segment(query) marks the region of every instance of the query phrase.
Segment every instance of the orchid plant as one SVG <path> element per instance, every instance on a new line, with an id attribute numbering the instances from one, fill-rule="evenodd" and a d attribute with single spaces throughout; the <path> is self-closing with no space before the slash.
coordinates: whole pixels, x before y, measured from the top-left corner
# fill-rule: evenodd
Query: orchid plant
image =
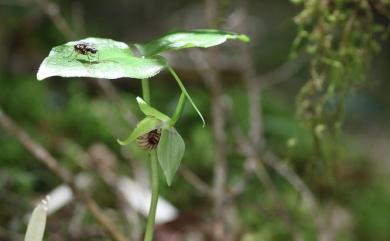
<path id="1" fill-rule="evenodd" d="M 175 174 L 179 168 L 185 149 L 185 143 L 175 126 L 181 115 L 187 100 L 201 118 L 204 127 L 205 123 L 204 118 L 189 94 L 180 78 L 164 57 L 159 55 L 166 51 L 197 47 L 206 48 L 222 44 L 228 40 L 238 40 L 244 42 L 250 42 L 249 37 L 243 34 L 210 29 L 199 29 L 199 30 L 171 32 L 147 43 L 133 45 L 138 53 L 134 53 L 127 44 L 109 39 L 91 37 L 66 43 L 53 48 L 41 64 L 37 74 L 37 79 L 42 80 L 51 76 L 72 77 L 87 77 L 108 79 L 125 78 L 140 79 L 142 86 L 142 97 L 137 97 L 136 100 L 140 109 L 145 116 L 136 126 L 127 139 L 117 141 L 121 145 L 127 145 L 137 140 L 140 147 L 150 151 L 152 194 L 144 241 L 152 241 L 154 229 L 159 186 L 158 179 L 160 166 L 165 177 L 167 184 L 171 185 Z M 165 69 L 168 70 L 180 88 L 181 92 L 175 111 L 172 115 L 165 114 L 153 107 L 150 95 L 150 86 L 149 79 Z M 39 240 L 26 240 L 30 241 L 41 241 Z"/>

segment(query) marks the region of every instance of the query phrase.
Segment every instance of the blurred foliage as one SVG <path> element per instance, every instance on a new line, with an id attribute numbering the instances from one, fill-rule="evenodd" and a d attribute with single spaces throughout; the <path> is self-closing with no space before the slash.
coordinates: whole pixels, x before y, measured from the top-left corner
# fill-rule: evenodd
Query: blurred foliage
<path id="1" fill-rule="evenodd" d="M 353 0 L 321 1 L 314 0 L 300 1 L 294 0 L 298 4 L 302 4 L 304 8 L 294 19 L 298 27 L 298 32 L 293 44 L 294 52 L 303 47 L 311 56 L 310 67 L 310 78 L 303 88 L 297 100 L 298 112 L 303 118 L 309 121 L 311 126 L 315 128 L 319 125 L 324 125 L 332 130 L 339 130 L 343 117 L 345 101 L 349 91 L 354 87 L 361 86 L 366 79 L 366 74 L 369 69 L 373 53 L 380 51 L 380 42 L 386 32 L 386 22 L 376 18 L 376 7 L 389 7 L 388 3 L 379 1 Z"/>

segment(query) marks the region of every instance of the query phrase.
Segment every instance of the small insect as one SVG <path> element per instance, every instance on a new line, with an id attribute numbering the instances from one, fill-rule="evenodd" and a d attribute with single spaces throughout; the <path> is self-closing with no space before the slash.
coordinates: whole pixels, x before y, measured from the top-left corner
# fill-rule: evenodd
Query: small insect
<path id="1" fill-rule="evenodd" d="M 91 61 L 90 55 L 94 55 L 98 53 L 98 49 L 91 44 L 89 43 L 83 42 L 81 43 L 76 44 L 72 47 L 74 48 L 74 52 L 76 52 L 76 54 L 75 59 L 80 54 L 87 56 L 87 57 L 90 63 Z M 73 53 L 70 55 L 71 56 Z"/>

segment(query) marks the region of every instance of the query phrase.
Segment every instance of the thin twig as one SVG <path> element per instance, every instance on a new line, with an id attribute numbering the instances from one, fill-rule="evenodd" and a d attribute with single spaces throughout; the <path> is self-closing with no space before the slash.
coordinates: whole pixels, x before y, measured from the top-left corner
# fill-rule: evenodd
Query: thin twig
<path id="1" fill-rule="evenodd" d="M 222 85 L 218 79 L 214 83 L 210 83 L 211 96 L 212 100 L 212 125 L 214 141 L 216 145 L 216 153 L 215 151 L 216 158 L 214 168 L 214 179 L 213 183 L 214 203 L 215 211 L 218 222 L 220 223 L 219 228 L 215 231 L 219 238 L 216 240 L 225 240 L 225 235 L 226 231 L 223 222 L 223 209 L 225 197 L 225 192 L 227 180 L 226 141 L 225 125 L 226 121 L 224 115 L 224 109 L 222 89 Z"/>
<path id="2" fill-rule="evenodd" d="M 35 0 L 35 1 L 39 6 L 49 17 L 62 34 L 64 34 L 67 39 L 72 39 L 76 37 L 75 33 L 60 13 L 60 9 L 58 5 L 47 0 Z"/>
<path id="3" fill-rule="evenodd" d="M 196 61 L 194 65 L 198 66 L 198 70 L 202 75 L 206 85 L 210 91 L 211 95 L 211 106 L 212 124 L 213 136 L 216 148 L 215 157 L 213 189 L 215 219 L 215 240 L 225 240 L 225 227 L 223 217 L 223 209 L 225 201 L 225 193 L 227 178 L 227 171 L 226 154 L 225 115 L 222 90 L 222 84 L 219 79 L 217 72 L 212 69 L 204 60 L 203 56 L 199 58 L 192 58 Z M 195 53 L 202 54 L 198 50 L 193 52 Z"/>
<path id="4" fill-rule="evenodd" d="M 248 105 L 249 127 L 249 131 L 248 135 L 253 145 L 257 147 L 262 149 L 264 148 L 263 127 L 262 109 L 261 102 L 261 84 L 264 82 L 260 79 L 256 79 L 256 72 L 252 58 L 250 52 L 249 46 L 243 46 L 242 49 L 244 65 L 243 71 L 244 79 L 246 83 L 248 95 Z"/>
<path id="5" fill-rule="evenodd" d="M 239 186 L 236 186 L 235 191 L 243 191 L 245 186 L 245 182 L 249 173 L 254 173 L 270 195 L 277 208 L 278 215 L 285 224 L 295 241 L 299 241 L 303 240 L 301 234 L 297 232 L 297 229 L 293 222 L 277 189 L 257 153 L 265 149 L 265 142 L 263 134 L 263 125 L 261 88 L 265 78 L 256 78 L 256 72 L 255 65 L 251 56 L 250 47 L 247 45 L 242 45 L 242 50 L 243 62 L 242 66 L 243 76 L 246 84 L 248 95 L 248 107 L 249 125 L 248 140 L 246 144 L 250 149 L 246 156 L 244 175 L 241 182 L 238 182 Z M 247 0 L 243 0 L 242 2 L 243 15 L 242 20 L 245 24 L 247 14 L 248 4 Z M 286 77 L 285 73 L 282 77 Z"/>
<path id="6" fill-rule="evenodd" d="M 249 175 L 249 173 L 254 173 L 257 178 L 258 178 L 269 194 L 276 206 L 278 215 L 284 223 L 291 234 L 293 240 L 298 241 L 303 241 L 302 235 L 298 231 L 296 226 L 293 222 L 279 192 L 276 187 L 264 166 L 263 162 L 264 162 L 259 153 L 249 141 L 242 134 L 238 136 L 236 131 L 236 137 L 239 142 L 239 147 L 241 152 L 247 157 L 245 165 L 251 167 L 246 169 L 246 175 Z M 236 192 L 234 195 L 238 195 Z"/>
<path id="7" fill-rule="evenodd" d="M 275 85 L 285 81 L 289 80 L 301 70 L 309 62 L 307 56 L 306 56 L 302 54 L 293 60 L 289 60 L 277 68 L 271 71 L 261 75 L 259 75 L 254 78 L 257 82 L 262 82 L 262 86 L 261 87 L 262 89 L 269 88 Z"/>
<path id="8" fill-rule="evenodd" d="M 288 181 L 295 190 L 299 193 L 303 200 L 306 205 L 311 212 L 314 217 L 318 216 L 318 205 L 316 200 L 313 194 L 300 177 L 276 156 L 276 155 L 269 151 L 266 151 L 263 159 L 266 164 L 272 168 Z"/>
<path id="9" fill-rule="evenodd" d="M 216 148 L 213 181 L 214 213 L 215 217 L 214 228 L 214 239 L 217 241 L 227 240 L 226 220 L 224 218 L 224 213 L 225 199 L 227 180 L 227 165 L 226 134 L 225 129 L 226 121 L 225 110 L 223 100 L 223 86 L 220 79 L 218 71 L 213 66 L 215 59 L 215 51 L 209 51 L 205 62 L 205 58 L 199 59 L 201 58 L 196 59 L 196 66 L 203 68 L 205 74 L 203 75 L 205 83 L 211 94 L 211 106 L 212 126 L 213 136 Z M 206 0 L 205 7 L 207 20 L 209 27 L 213 28 L 218 27 L 218 0 Z M 202 62 L 204 63 L 202 67 Z"/>
<path id="10" fill-rule="evenodd" d="M 35 158 L 43 163 L 49 170 L 70 187 L 75 194 L 77 198 L 84 202 L 89 210 L 95 218 L 102 228 L 107 235 L 116 241 L 128 241 L 125 237 L 120 231 L 116 229 L 109 217 L 104 214 L 104 213 L 97 204 L 91 197 L 81 190 L 75 185 L 73 176 L 68 170 L 61 166 L 57 160 L 45 149 L 40 144 L 35 141 L 23 130 L 13 122 L 0 107 L 0 125 L 10 134 L 15 136 L 18 140 Z"/>
<path id="11" fill-rule="evenodd" d="M 191 171 L 186 167 L 182 164 L 179 170 L 180 173 L 183 177 L 188 182 L 196 189 L 201 193 L 208 197 L 213 197 L 212 189 L 209 186 L 209 185 L 199 178 L 196 174 Z"/>
<path id="12" fill-rule="evenodd" d="M 326 230 L 326 226 L 324 218 L 319 205 L 315 197 L 302 179 L 284 163 L 280 161 L 280 160 L 276 155 L 271 152 L 266 152 L 263 159 L 266 164 L 272 168 L 278 173 L 287 181 L 291 184 L 294 189 L 300 194 L 304 203 L 307 207 L 316 225 L 319 232 L 320 232 L 320 236 Z"/>
<path id="13" fill-rule="evenodd" d="M 100 144 L 94 144 L 88 149 L 87 154 L 89 158 L 89 164 L 99 173 L 103 180 L 115 193 L 119 201 L 119 205 L 123 210 L 130 225 L 131 233 L 131 240 L 140 240 L 142 234 L 140 220 L 139 216 L 133 208 L 126 200 L 123 193 L 118 189 L 119 178 L 116 173 L 117 173 L 117 165 L 118 161 L 115 155 L 106 145 Z"/>

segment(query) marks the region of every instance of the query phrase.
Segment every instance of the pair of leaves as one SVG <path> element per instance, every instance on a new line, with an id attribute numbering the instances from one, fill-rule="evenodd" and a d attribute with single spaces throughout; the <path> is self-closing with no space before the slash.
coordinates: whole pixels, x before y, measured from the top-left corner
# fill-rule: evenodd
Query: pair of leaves
<path id="1" fill-rule="evenodd" d="M 144 44 L 135 44 L 143 57 L 138 57 L 134 55 L 128 45 L 122 42 L 115 41 L 110 39 L 96 38 L 88 38 L 77 41 L 73 41 L 53 48 L 49 54 L 40 65 L 37 75 L 37 79 L 40 80 L 53 76 L 72 77 L 89 77 L 111 79 L 126 77 L 140 79 L 149 78 L 155 75 L 168 66 L 166 60 L 157 54 L 171 50 L 179 50 L 185 48 L 199 47 L 206 48 L 221 44 L 228 40 L 239 40 L 245 42 L 249 42 L 249 37 L 245 35 L 231 32 L 209 29 L 200 29 L 189 31 L 177 31 L 169 33 L 161 37 Z M 96 54 L 90 53 L 85 54 L 79 53 L 74 48 L 76 44 L 84 44 L 93 46 L 97 50 Z M 202 120 L 204 126 L 205 122 L 204 119 L 182 83 L 178 82 L 181 89 L 186 95 L 192 105 Z"/>
<path id="2" fill-rule="evenodd" d="M 147 104 L 141 97 L 137 97 L 137 100 L 140 110 L 147 116 L 138 123 L 136 127 L 130 135 L 125 141 L 118 140 L 118 143 L 122 145 L 127 145 L 134 141 L 139 137 L 148 133 L 153 130 L 161 129 L 161 134 L 157 149 L 157 154 L 158 160 L 162 169 L 168 185 L 171 185 L 174 176 L 180 165 L 185 149 L 185 144 L 182 138 L 173 126 L 170 126 L 171 118 Z"/>
<path id="3" fill-rule="evenodd" d="M 38 81 L 52 76 L 73 77 L 89 77 L 111 79 L 121 78 L 126 77 L 140 79 L 149 78 L 157 74 L 167 66 L 165 59 L 157 55 L 163 52 L 170 50 L 176 50 L 195 47 L 207 48 L 221 44 L 228 40 L 239 40 L 245 42 L 249 42 L 249 37 L 245 35 L 231 32 L 209 29 L 201 29 L 189 31 L 178 31 L 169 33 L 161 37 L 144 44 L 135 45 L 144 57 L 138 57 L 134 55 L 127 44 L 109 39 L 99 38 L 88 38 L 77 41 L 73 41 L 53 48 L 49 54 L 40 65 L 37 75 Z M 97 51 L 97 53 L 79 54 L 75 51 L 74 46 L 81 43 L 93 46 Z"/>

